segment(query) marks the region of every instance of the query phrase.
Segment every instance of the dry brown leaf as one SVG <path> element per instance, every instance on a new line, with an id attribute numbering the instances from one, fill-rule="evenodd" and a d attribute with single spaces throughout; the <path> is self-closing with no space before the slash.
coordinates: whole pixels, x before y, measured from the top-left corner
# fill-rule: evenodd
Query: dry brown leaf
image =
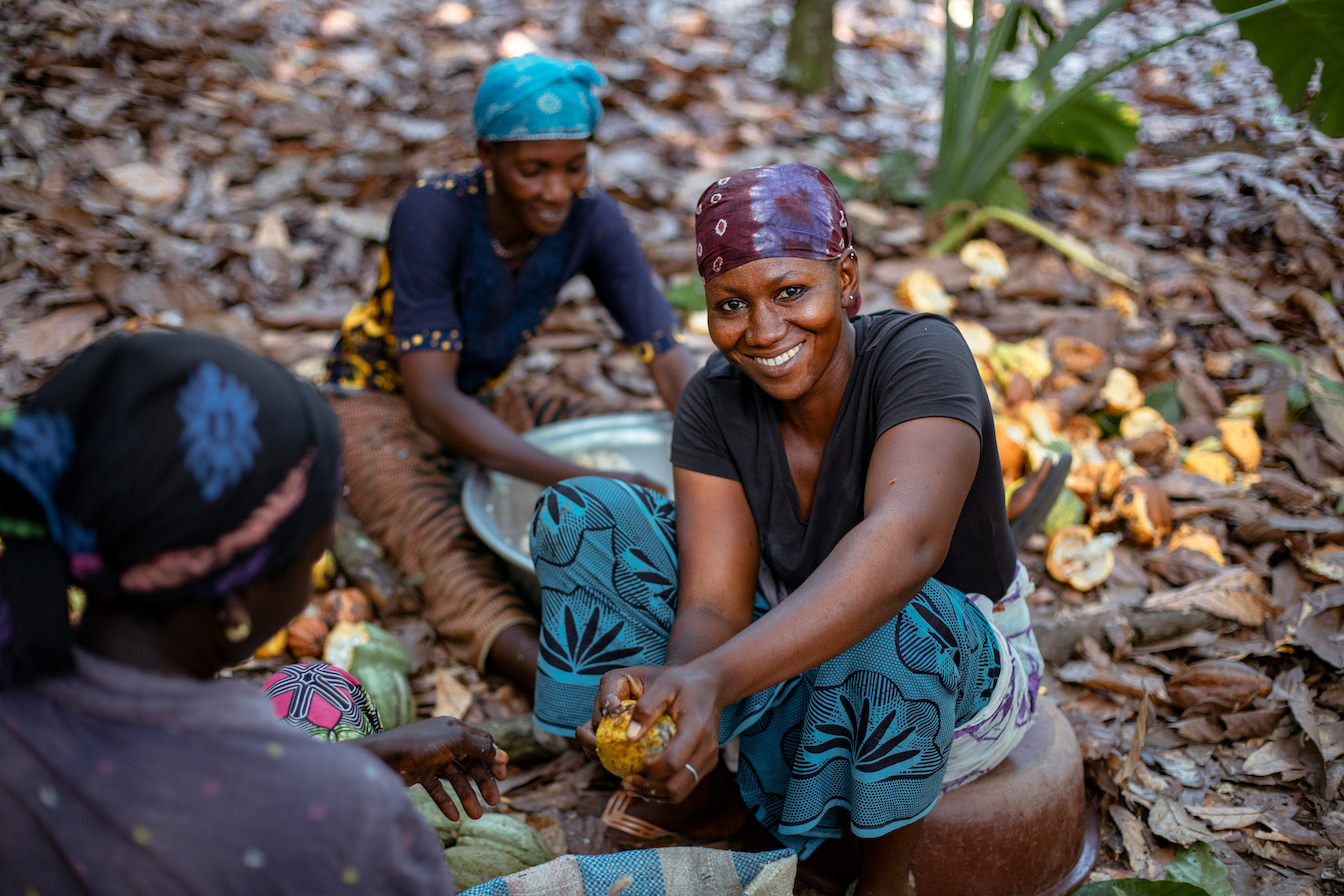
<path id="1" fill-rule="evenodd" d="M 1114 777 L 1117 784 L 1122 784 L 1128 781 L 1135 769 L 1141 762 L 1140 756 L 1147 733 L 1149 723 L 1155 713 L 1150 699 L 1146 693 L 1142 700 L 1136 717 L 1134 730 L 1129 749 L 1124 762 Z"/>
<path id="2" fill-rule="evenodd" d="M 178 173 L 147 162 L 132 162 L 107 171 L 107 178 L 120 190 L 131 197 L 151 205 L 160 205 L 174 202 L 181 198 L 187 187 L 186 180 Z"/>
<path id="3" fill-rule="evenodd" d="M 1167 684 L 1172 704 L 1185 710 L 1235 712 L 1249 704 L 1255 697 L 1268 695 L 1273 683 L 1266 675 L 1244 663 L 1227 660 L 1212 659 L 1196 662 L 1171 677 Z"/>
<path id="4" fill-rule="evenodd" d="M 1318 749 L 1322 749 L 1322 735 L 1314 713 L 1314 705 L 1311 692 L 1304 682 L 1305 674 L 1302 666 L 1294 666 L 1278 677 L 1274 683 L 1274 698 L 1285 700 L 1295 720 Z"/>
<path id="5" fill-rule="evenodd" d="M 1344 547 L 1337 545 L 1326 545 L 1308 554 L 1297 554 L 1294 558 L 1304 570 L 1334 582 L 1344 582 Z"/>
<path id="6" fill-rule="evenodd" d="M 1213 831 L 1217 831 L 1243 829 L 1259 821 L 1262 814 L 1262 810 L 1248 807 L 1214 806 L 1186 806 L 1186 810 L 1190 815 L 1208 822 Z"/>
<path id="7" fill-rule="evenodd" d="M 1199 821 L 1194 818 L 1178 803 L 1167 797 L 1159 796 L 1154 802 L 1148 817 L 1148 825 L 1153 834 L 1181 846 L 1190 846 L 1197 842 L 1212 843 L 1222 839 L 1219 835 L 1212 833 Z"/>
<path id="8" fill-rule="evenodd" d="M 1251 627 L 1261 626 L 1268 613 L 1267 594 L 1260 576 L 1244 567 L 1234 566 L 1223 573 L 1202 582 L 1193 583 L 1180 589 L 1156 593 L 1148 597 L 1142 605 L 1144 610 L 1167 609 L 1198 609 L 1220 618 L 1232 620 Z"/>
<path id="9" fill-rule="evenodd" d="M 1289 771 L 1301 770 L 1305 768 L 1301 760 L 1301 748 L 1295 739 L 1284 738 L 1279 740 L 1268 742 L 1246 758 L 1243 764 L 1242 772 L 1247 775 L 1265 777 Z"/>
<path id="10" fill-rule="evenodd" d="M 1241 740 L 1253 737 L 1267 737 L 1276 729 L 1284 714 L 1282 709 L 1274 708 L 1224 714 L 1220 719 L 1226 728 L 1228 740 Z"/>
<path id="11" fill-rule="evenodd" d="M 435 688 L 435 705 L 432 713 L 434 717 L 442 717 L 463 718 L 471 708 L 474 698 L 473 692 L 446 668 L 435 668 L 434 676 Z"/>
<path id="12" fill-rule="evenodd" d="M 52 361 L 71 353 L 92 340 L 94 324 L 106 316 L 106 309 L 98 302 L 61 308 L 11 331 L 4 345 L 5 351 L 15 353 L 21 361 L 31 364 Z"/>
<path id="13" fill-rule="evenodd" d="M 1129 868 L 1136 872 L 1145 872 L 1151 859 L 1143 834 L 1143 825 L 1133 813 L 1116 802 L 1107 809 L 1120 832 L 1124 848 L 1128 857 Z"/>
<path id="14" fill-rule="evenodd" d="M 1270 828 L 1271 832 L 1256 831 L 1254 837 L 1262 840 L 1279 842 L 1297 845 L 1328 848 L 1333 845 L 1328 839 L 1285 816 L 1274 812 L 1265 812 L 1261 819 L 1261 823 Z"/>

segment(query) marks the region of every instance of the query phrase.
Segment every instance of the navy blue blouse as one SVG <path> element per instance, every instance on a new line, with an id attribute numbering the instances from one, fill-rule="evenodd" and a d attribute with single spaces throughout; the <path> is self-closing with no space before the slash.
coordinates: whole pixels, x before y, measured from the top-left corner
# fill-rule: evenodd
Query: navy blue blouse
<path id="1" fill-rule="evenodd" d="M 484 392 L 494 384 L 553 308 L 560 288 L 578 272 L 586 275 L 627 340 L 646 362 L 681 340 L 677 316 L 654 283 L 648 264 L 614 199 L 600 191 L 588 191 L 576 200 L 561 230 L 542 239 L 517 272 L 495 256 L 485 224 L 483 176 L 480 169 L 465 175 L 448 175 L 421 181 L 402 198 L 394 213 L 377 287 L 370 299 L 357 305 L 346 318 L 331 366 L 331 381 L 343 387 L 401 391 L 401 378 L 396 360 L 400 354 L 424 350 L 459 351 L 458 387 L 466 393 Z"/>

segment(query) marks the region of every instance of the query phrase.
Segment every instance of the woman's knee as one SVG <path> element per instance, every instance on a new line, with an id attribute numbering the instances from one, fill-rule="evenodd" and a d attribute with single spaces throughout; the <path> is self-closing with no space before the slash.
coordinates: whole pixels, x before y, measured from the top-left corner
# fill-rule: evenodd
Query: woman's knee
<path id="1" fill-rule="evenodd" d="M 543 490 L 535 506 L 531 529 L 531 544 L 535 556 L 539 542 L 543 544 L 557 536 L 562 530 L 576 528 L 604 528 L 630 515 L 646 512 L 636 490 L 641 488 L 605 476 L 583 476 L 564 480 Z"/>

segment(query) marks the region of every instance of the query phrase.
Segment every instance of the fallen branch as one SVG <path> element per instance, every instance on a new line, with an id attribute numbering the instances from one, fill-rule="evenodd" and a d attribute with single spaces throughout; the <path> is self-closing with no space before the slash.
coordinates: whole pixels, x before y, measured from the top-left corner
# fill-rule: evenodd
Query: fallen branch
<path id="1" fill-rule="evenodd" d="M 927 250 L 930 257 L 936 257 L 950 253 L 982 227 L 990 220 L 998 220 L 1029 234 L 1085 268 L 1110 280 L 1132 291 L 1138 291 L 1141 284 L 1100 260 L 1087 245 L 1067 234 L 1055 232 L 1039 222 L 1013 209 L 994 206 L 987 206 L 975 210 L 962 222 L 952 227 Z"/>

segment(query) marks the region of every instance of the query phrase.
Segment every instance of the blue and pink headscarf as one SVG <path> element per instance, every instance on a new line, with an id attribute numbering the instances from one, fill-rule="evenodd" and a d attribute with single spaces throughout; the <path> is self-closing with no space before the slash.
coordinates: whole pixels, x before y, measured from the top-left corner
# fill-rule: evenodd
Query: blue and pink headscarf
<path id="1" fill-rule="evenodd" d="M 827 174 L 812 165 L 796 163 L 746 169 L 712 183 L 702 194 L 696 208 L 697 264 L 705 282 L 746 263 L 765 258 L 788 257 L 834 261 L 853 248 L 852 232 L 840 198 Z M 861 298 L 856 289 L 848 316 L 857 315 Z"/>

